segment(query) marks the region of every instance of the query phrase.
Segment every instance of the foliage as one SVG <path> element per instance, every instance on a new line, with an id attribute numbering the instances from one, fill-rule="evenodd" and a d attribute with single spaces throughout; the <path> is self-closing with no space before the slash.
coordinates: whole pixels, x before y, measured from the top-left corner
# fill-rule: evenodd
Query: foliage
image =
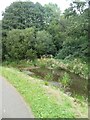
<path id="1" fill-rule="evenodd" d="M 23 59 L 29 59 L 33 60 L 38 57 L 42 57 L 41 56 L 46 54 L 46 55 L 50 54 L 51 56 L 51 54 L 55 55 L 55 53 L 56 49 L 54 44 L 52 40 L 52 37 L 48 32 L 44 31 L 40 31 L 36 32 L 36 38 L 35 35 L 35 29 L 33 28 L 27 28 L 23 30 L 15 29 L 14 29 L 8 32 L 7 37 L 6 39 L 8 40 L 4 41 L 4 38 L 2 42 L 5 46 L 5 50 L 6 50 L 4 57 L 8 60 L 11 59 L 15 60 L 16 59 L 20 60 Z"/>
<path id="2" fill-rule="evenodd" d="M 5 9 L 5 12 L 3 12 L 2 28 L 5 29 L 11 30 L 14 29 L 23 29 L 35 26 L 36 27 L 39 29 L 43 29 L 42 28 L 44 24 L 44 15 L 43 17 L 44 10 L 41 4 L 37 3 L 34 4 L 33 2 L 29 1 L 24 2 L 20 1 L 16 2 L 13 2 L 10 6 Z"/>
<path id="3" fill-rule="evenodd" d="M 55 55 L 56 49 L 54 44 L 52 40 L 52 36 L 47 32 L 44 30 L 42 31 L 38 31 L 36 35 L 36 41 L 35 48 L 37 52 L 38 56 L 40 56 L 49 54 L 52 55 L 50 54 Z"/>
<path id="4" fill-rule="evenodd" d="M 46 76 L 44 78 L 45 80 L 50 81 L 53 79 L 53 75 L 50 73 L 46 74 Z"/>
<path id="5" fill-rule="evenodd" d="M 80 3 L 80 5 L 77 1 L 77 3 L 73 3 L 71 7 L 68 9 L 70 13 L 70 11 L 76 12 L 75 16 L 74 14 L 69 14 L 68 16 L 70 17 L 66 20 L 68 20 L 68 25 L 66 30 L 66 34 L 68 35 L 66 39 L 63 44 L 62 52 L 60 53 L 65 54 L 64 52 L 65 49 L 66 55 L 64 57 L 65 59 L 65 57 L 70 55 L 74 57 L 82 57 L 80 58 L 87 57 L 88 55 L 88 35 L 87 37 L 88 31 L 88 20 L 87 15 L 88 9 L 86 8 L 85 10 L 85 3 Z M 78 12 L 79 10 L 79 14 Z M 62 55 L 61 56 L 62 58 Z"/>
<path id="6" fill-rule="evenodd" d="M 88 48 L 88 27 L 89 23 L 88 18 L 89 18 L 88 14 L 89 10 L 86 6 L 85 2 L 79 2 L 81 3 L 75 2 L 71 3 L 69 8 L 65 10 L 63 14 L 61 14 L 59 7 L 55 4 L 50 3 L 43 6 L 39 3 L 34 3 L 29 1 L 25 2 L 17 1 L 19 2 L 13 2 L 10 6 L 6 8 L 4 14 L 3 12 L 2 27 L 2 44 L 3 60 L 8 60 L 9 58 L 14 59 L 28 59 L 32 57 L 30 56 L 34 56 L 33 59 L 37 57 L 41 57 L 44 55 L 52 55 L 59 59 L 72 58 L 82 58 L 85 60 L 89 57 Z M 15 45 L 14 47 L 14 43 L 15 41 Z M 15 40 L 14 37 L 14 35 L 15 36 Z M 14 31 L 16 30 L 17 32 Z M 22 40 L 22 45 L 21 43 Z"/>
<path id="7" fill-rule="evenodd" d="M 49 85 L 48 81 L 45 81 L 44 83 L 47 87 Z"/>
<path id="8" fill-rule="evenodd" d="M 6 43 L 5 43 L 7 55 L 6 53 L 5 57 L 8 61 L 8 59 L 14 59 L 12 60 L 18 59 L 16 60 L 27 59 L 25 58 L 30 59 L 34 59 L 36 56 L 36 54 L 34 50 L 33 50 L 35 39 L 34 33 L 34 29 L 32 28 L 28 28 L 24 30 L 21 30 L 17 29 L 10 31 L 9 30 L 9 34 L 8 32 Z"/>
<path id="9" fill-rule="evenodd" d="M 59 21 L 61 12 L 60 9 L 57 4 L 48 3 L 50 4 L 45 4 L 44 8 L 45 10 L 45 19 L 46 25 L 45 23 L 46 27 L 51 23 L 49 22 L 55 21 Z"/>
<path id="10" fill-rule="evenodd" d="M 68 70 L 75 73 L 76 74 L 77 74 L 86 79 L 88 79 L 89 72 L 88 65 L 85 61 L 83 62 L 79 59 L 74 59 L 74 60 L 69 62 L 68 60 L 66 65 Z"/>
<path id="11" fill-rule="evenodd" d="M 48 96 L 48 92 L 47 90 L 45 91 L 43 87 L 44 85 L 45 87 L 44 82 L 42 82 L 36 79 L 31 78 L 24 74 L 20 72 L 16 69 L 11 68 L 7 68 L 3 67 L 2 69 L 2 73 L 5 78 L 7 78 L 7 79 L 20 93 L 24 98 L 25 100 L 32 109 L 33 114 L 34 112 L 35 117 L 40 118 L 57 118 L 59 117 L 64 118 L 66 117 L 73 118 L 75 117 L 75 113 L 71 111 L 74 109 L 71 104 L 68 97 L 68 99 L 66 99 L 66 98 L 63 94 L 63 93 L 60 94 L 60 98 L 61 98 L 65 99 L 60 103 L 59 104 L 57 100 L 55 96 L 55 99 L 54 96 Z"/>
<path id="12" fill-rule="evenodd" d="M 2 44 L 0 40 L 0 42 L 2 45 L 2 59 L 7 61 L 4 61 L 3 65 L 13 66 L 16 67 L 20 67 L 24 66 L 25 67 L 32 66 L 36 65 L 40 67 L 44 67 L 56 69 L 63 69 L 74 73 L 77 74 L 86 79 L 88 79 L 89 72 L 87 63 L 86 61 L 89 57 L 88 46 L 89 48 L 88 41 L 88 35 L 89 17 L 88 12 L 89 14 L 89 9 L 85 4 L 85 2 L 74 2 L 70 4 L 69 8 L 65 10 L 63 14 L 61 14 L 59 7 L 55 4 L 50 3 L 43 6 L 39 3 L 35 3 L 28 1 L 24 2 L 18 1 L 19 2 L 14 2 L 9 6 L 5 9 L 5 12 L 3 12 L 3 17 L 1 22 L 0 20 L 0 28 L 2 24 Z M 3 74 L 18 90 L 23 96 L 27 102 L 28 103 L 30 104 L 35 115 L 35 117 L 45 118 L 52 117 L 61 117 L 61 118 L 65 117 L 70 118 L 75 117 L 73 114 L 72 110 L 71 110 L 69 101 L 65 98 L 66 101 L 61 100 L 64 102 L 61 104 L 56 102 L 56 98 L 54 99 L 46 94 L 42 86 L 45 85 L 48 87 L 48 83 L 46 80 L 43 84 L 43 81 L 42 83 L 35 79 L 28 78 L 28 76 L 24 75 L 17 70 L 16 70 L 12 68 L 3 68 Z M 66 87 L 69 83 L 70 85 L 70 79 L 66 72 L 61 81 Z M 48 74 L 47 74 L 45 79 L 48 80 L 52 79 L 52 75 Z M 37 59 L 36 58 L 42 58 L 40 59 L 35 60 Z M 51 57 L 49 56 L 53 56 L 53 58 Z M 1 54 L 1 49 L 0 52 Z"/>
<path id="13" fill-rule="evenodd" d="M 79 59 L 68 59 L 62 60 L 50 58 L 41 58 L 43 59 L 39 59 L 38 58 L 37 63 L 38 66 L 42 66 L 42 63 L 44 67 L 48 67 L 56 69 L 63 69 L 74 73 L 77 74 L 82 77 L 86 79 L 88 79 L 89 72 L 88 68 L 88 64 L 84 61 L 82 61 Z"/>
<path id="14" fill-rule="evenodd" d="M 1 64 L 4 66 L 10 66 L 17 67 L 22 66 L 24 67 L 33 66 L 35 65 L 42 68 L 49 68 L 53 69 L 52 68 L 57 70 L 62 69 L 63 69 L 70 72 L 77 74 L 81 77 L 87 79 L 88 79 L 89 71 L 88 65 L 85 61 L 81 61 L 81 59 L 76 58 L 78 59 L 68 59 L 62 60 L 51 58 L 40 58 L 42 59 L 37 59 L 33 61 L 27 60 L 13 61 L 6 61 Z"/>
<path id="15" fill-rule="evenodd" d="M 36 51 L 35 51 L 31 49 L 27 51 L 26 54 L 26 59 L 30 59 L 34 61 L 37 57 Z"/>
<path id="16" fill-rule="evenodd" d="M 70 77 L 69 77 L 68 73 L 65 72 L 63 77 L 61 78 L 63 79 L 59 79 L 59 82 L 63 84 L 65 88 L 66 87 L 69 86 L 71 83 Z"/>

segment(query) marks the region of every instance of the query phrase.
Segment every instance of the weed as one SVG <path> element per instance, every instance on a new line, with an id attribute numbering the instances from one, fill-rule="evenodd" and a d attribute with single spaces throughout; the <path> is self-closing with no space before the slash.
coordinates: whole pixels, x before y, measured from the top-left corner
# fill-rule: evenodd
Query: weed
<path id="1" fill-rule="evenodd" d="M 48 81 L 45 81 L 44 83 L 47 87 L 49 85 Z"/>
<path id="2" fill-rule="evenodd" d="M 65 87 L 70 85 L 71 81 L 71 80 L 68 73 L 65 72 L 63 77 L 61 78 L 63 79 L 59 79 L 59 82 L 63 84 L 64 86 Z"/>
<path id="3" fill-rule="evenodd" d="M 45 80 L 50 81 L 53 79 L 53 75 L 50 73 L 48 73 L 44 78 Z"/>
<path id="4" fill-rule="evenodd" d="M 25 100 L 31 108 L 33 113 L 35 117 L 40 118 L 59 118 L 57 117 L 66 118 L 74 118 L 74 114 L 71 109 L 72 109 L 71 106 L 65 105 L 66 101 L 67 102 L 70 104 L 71 103 L 67 100 L 63 101 L 62 102 L 59 106 L 56 100 L 54 100 L 54 98 L 50 96 L 50 97 L 46 95 L 44 88 L 42 87 L 44 84 L 44 82 L 40 82 L 39 80 L 35 79 L 32 78 L 27 75 L 24 75 L 26 74 L 20 72 L 16 69 L 11 68 L 7 68 L 3 67 L 2 70 L 2 74 L 12 85 L 16 87 L 16 88 L 24 98 Z M 65 110 L 66 112 L 63 111 Z"/>

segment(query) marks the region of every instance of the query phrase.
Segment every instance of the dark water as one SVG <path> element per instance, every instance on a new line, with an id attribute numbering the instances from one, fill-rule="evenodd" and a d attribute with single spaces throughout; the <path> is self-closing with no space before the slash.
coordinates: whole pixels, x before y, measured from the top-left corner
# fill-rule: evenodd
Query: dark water
<path id="1" fill-rule="evenodd" d="M 45 80 L 45 78 L 48 74 L 51 75 L 50 79 L 48 81 L 55 86 L 59 88 L 60 86 L 61 88 L 61 85 L 59 81 L 58 80 L 64 76 L 66 72 L 68 74 L 71 81 L 70 85 L 67 87 L 69 89 L 65 89 L 65 92 L 69 92 L 73 95 L 76 94 L 74 95 L 78 94 L 77 95 L 87 96 L 87 92 L 88 92 L 87 88 L 88 80 L 81 78 L 80 76 L 70 72 L 66 71 L 62 69 L 56 70 L 58 69 L 54 70 L 56 69 L 44 68 L 26 68 L 28 69 L 23 69 L 27 71 L 27 75 L 28 74 L 31 76 L 36 76 L 42 79 L 43 80 Z"/>

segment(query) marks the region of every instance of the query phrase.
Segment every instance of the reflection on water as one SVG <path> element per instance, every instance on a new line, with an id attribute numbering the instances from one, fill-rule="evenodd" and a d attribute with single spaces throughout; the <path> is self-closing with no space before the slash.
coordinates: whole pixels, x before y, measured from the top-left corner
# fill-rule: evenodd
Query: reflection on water
<path id="1" fill-rule="evenodd" d="M 48 80 L 50 84 L 51 83 L 54 87 L 55 86 L 59 88 L 62 87 L 62 86 L 58 80 L 63 77 L 66 72 L 69 76 L 71 81 L 71 83 L 68 87 L 68 89 L 66 89 L 66 93 L 67 91 L 69 93 L 70 91 L 72 95 L 77 94 L 78 95 L 87 96 L 87 88 L 88 80 L 81 78 L 80 76 L 73 73 L 71 73 L 62 69 L 57 69 L 59 70 L 55 69 L 46 68 L 42 68 L 36 67 L 38 68 L 34 67 L 36 68 L 25 68 L 27 69 L 23 68 L 25 69 L 22 68 L 22 70 L 25 70 L 27 74 L 29 74 L 31 76 L 37 76 L 43 80 L 45 80 L 45 76 L 49 74 L 53 76 L 49 79 L 51 80 Z"/>

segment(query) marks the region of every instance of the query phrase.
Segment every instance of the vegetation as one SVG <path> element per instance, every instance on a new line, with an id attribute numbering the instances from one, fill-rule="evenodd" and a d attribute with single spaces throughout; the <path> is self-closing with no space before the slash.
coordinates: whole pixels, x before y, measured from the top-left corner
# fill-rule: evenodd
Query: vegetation
<path id="1" fill-rule="evenodd" d="M 69 85 L 70 85 L 71 81 L 68 74 L 67 75 L 66 71 L 62 79 L 60 79 L 60 81 L 64 86 L 65 87 Z"/>
<path id="2" fill-rule="evenodd" d="M 8 81 L 13 84 L 21 94 L 32 109 L 33 113 L 34 113 L 35 117 L 48 118 L 60 117 L 61 118 L 67 118 L 86 117 L 86 106 L 79 105 L 78 103 L 70 102 L 69 96 L 66 95 L 66 98 L 61 91 L 56 89 L 49 86 L 49 82 L 53 79 L 53 74 L 47 72 L 42 75 L 45 81 L 41 81 L 38 79 L 30 77 L 20 72 L 21 68 L 32 68 L 37 69 L 35 68 L 49 69 L 50 71 L 55 70 L 64 70 L 65 74 L 58 80 L 63 84 L 65 88 L 70 85 L 72 81 L 69 76 L 68 72 L 73 73 L 86 80 L 84 81 L 86 82 L 80 81 L 81 86 L 85 85 L 84 87 L 86 90 L 87 81 L 89 72 L 87 64 L 89 60 L 88 43 L 88 35 L 89 17 L 88 12 L 89 14 L 89 8 L 87 8 L 86 2 L 71 2 L 70 6 L 62 14 L 59 7 L 55 4 L 50 3 L 43 6 L 39 3 L 34 3 L 30 1 L 18 1 L 13 3 L 7 7 L 3 13 L 3 17 L 0 23 L 0 28 L 2 25 L 2 50 L 0 50 L 0 53 L 3 53 L 2 56 L 3 65 L 2 70 L 2 75 L 7 78 Z M 84 99 L 83 96 L 77 95 L 75 94 L 76 98 Z M 80 112 L 76 111 L 77 107 Z M 77 104 L 76 106 L 75 108 L 75 104 Z"/>
<path id="3" fill-rule="evenodd" d="M 73 118 L 77 117 L 86 118 L 87 116 L 88 108 L 87 110 L 87 106 L 85 103 L 79 104 L 81 103 L 74 103 L 74 99 L 57 90 L 53 88 L 53 90 L 49 85 L 49 87 L 45 85 L 44 86 L 44 82 L 39 80 L 40 79 L 34 79 L 28 76 L 23 73 L 18 71 L 17 69 L 5 67 L 2 67 L 2 74 L 20 93 L 24 98 L 28 105 L 32 108 L 32 112 L 33 112 L 36 118 Z M 77 108 L 78 106 L 78 110 L 76 110 Z M 81 111 L 78 111 L 79 110 Z"/>
<path id="4" fill-rule="evenodd" d="M 8 7 L 6 9 L 4 13 L 3 12 L 2 27 L 2 45 L 3 57 L 2 55 L 3 60 L 7 60 L 9 59 L 14 60 L 19 59 L 17 60 L 24 59 L 32 59 L 32 60 L 38 57 L 40 58 L 43 55 L 52 55 L 58 59 L 73 58 L 77 58 L 75 57 L 81 58 L 86 61 L 89 56 L 88 51 L 88 38 L 87 34 L 88 30 L 88 23 L 89 25 L 88 18 L 88 10 L 89 10 L 85 5 L 87 4 L 83 2 L 77 3 L 79 2 L 73 2 L 68 9 L 65 10 L 63 14 L 61 14 L 60 10 L 56 4 L 47 4 L 43 6 L 39 3 L 34 3 L 29 1 L 25 2 L 21 2 L 19 1 L 13 3 Z"/>
<path id="5" fill-rule="evenodd" d="M 88 69 L 88 64 L 84 61 L 80 61 L 82 60 L 75 58 L 77 59 L 72 60 L 74 59 L 69 60 L 67 59 L 62 60 L 60 59 L 61 60 L 57 59 L 59 60 L 52 58 L 41 58 L 43 59 L 38 59 L 36 62 L 37 66 L 41 66 L 48 67 L 56 69 L 60 69 L 61 68 L 68 71 L 72 72 L 79 75 L 80 76 L 86 79 L 88 79 L 89 70 Z"/>
<path id="6" fill-rule="evenodd" d="M 21 71 L 34 78 L 36 78 L 44 80 L 45 85 L 50 85 L 48 84 L 55 86 L 58 90 L 58 87 L 61 91 L 65 91 L 63 92 L 67 94 L 69 93 L 69 95 L 79 99 L 79 97 L 81 102 L 82 101 L 87 101 L 87 91 L 88 79 L 87 81 L 88 75 L 88 68 L 86 64 L 82 63 L 82 67 L 81 71 L 78 70 L 79 68 L 79 62 L 75 62 L 75 65 L 74 63 L 72 67 L 72 65 L 73 61 L 69 61 L 71 62 L 65 60 L 61 61 L 63 60 L 56 60 L 52 58 L 41 58 L 43 59 L 38 59 L 34 61 L 27 61 L 23 60 L 15 62 L 9 62 L 11 61 L 3 62 L 3 66 L 10 67 L 18 68 Z M 74 71 L 73 69 L 74 65 L 77 69 L 77 73 L 76 74 L 76 70 Z M 80 76 L 82 75 L 81 73 L 84 73 L 85 76 Z M 87 74 L 86 75 L 86 70 L 87 70 Z M 80 64 L 81 66 L 81 61 Z M 78 74 L 79 73 L 80 71 L 80 74 Z M 85 98 L 83 99 L 80 98 Z M 71 70 L 70 68 L 71 66 Z M 85 70 L 85 74 L 84 72 Z M 82 80 L 82 84 L 81 82 Z M 85 77 L 86 76 L 86 79 Z"/>
<path id="7" fill-rule="evenodd" d="M 27 60 L 29 61 L 24 60 L 16 61 L 6 61 L 1 64 L 4 66 L 12 66 L 17 68 L 18 66 L 18 68 L 21 67 L 30 67 L 36 65 L 37 67 L 44 68 L 51 68 L 59 70 L 57 69 L 63 69 L 67 71 L 69 71 L 78 75 L 83 78 L 88 79 L 89 70 L 88 69 L 88 64 L 84 61 L 79 60 L 81 59 L 73 59 L 75 60 L 71 59 L 73 60 L 63 59 L 65 60 L 50 58 L 42 58 L 40 59 L 36 59 L 35 61 L 31 61 Z"/>
<path id="8" fill-rule="evenodd" d="M 48 81 L 51 81 L 53 79 L 53 75 L 49 73 L 45 76 L 45 78 L 44 79 Z"/>

